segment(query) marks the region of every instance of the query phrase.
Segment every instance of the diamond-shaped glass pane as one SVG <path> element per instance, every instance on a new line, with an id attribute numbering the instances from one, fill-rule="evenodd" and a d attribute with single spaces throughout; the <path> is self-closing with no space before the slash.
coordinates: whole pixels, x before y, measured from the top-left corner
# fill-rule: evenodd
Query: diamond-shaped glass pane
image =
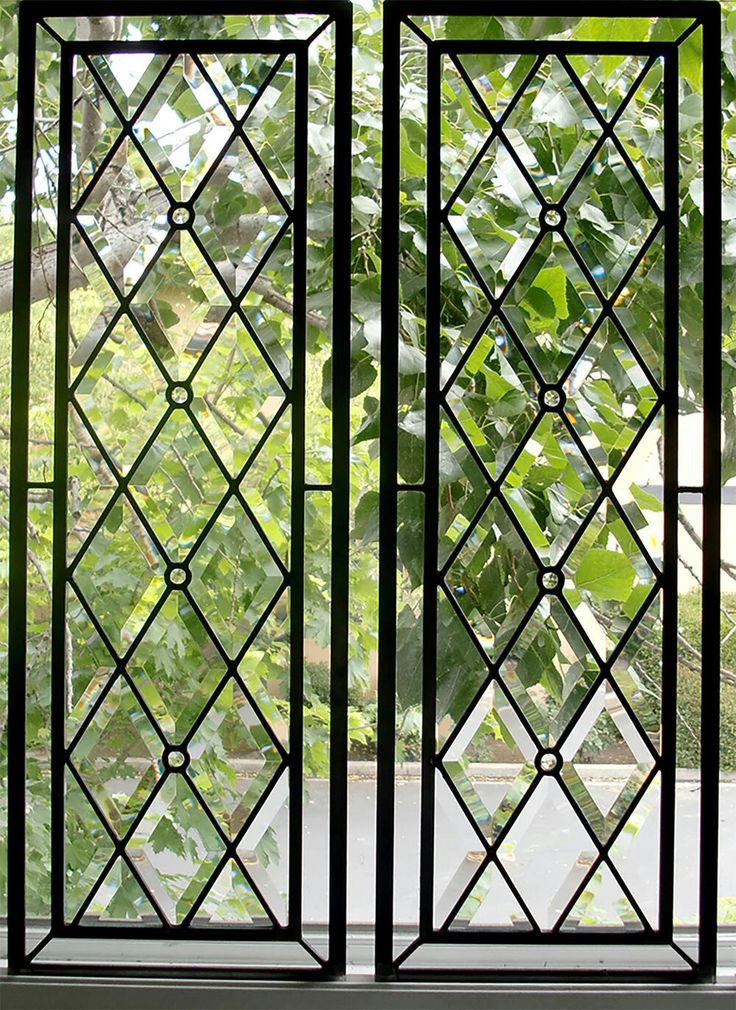
<path id="1" fill-rule="evenodd" d="M 566 577 L 563 591 L 582 626 L 600 655 L 606 658 L 639 613 L 656 582 L 657 576 L 642 552 L 640 544 L 625 524 L 617 507 L 611 499 L 605 499 L 593 515 L 565 564 Z"/>
<path id="2" fill-rule="evenodd" d="M 162 743 L 125 679 L 118 678 L 106 694 L 101 704 L 73 750 L 71 759 L 114 832 L 120 837 L 124 835 L 148 798 L 160 774 Z"/>
<path id="3" fill-rule="evenodd" d="M 128 316 L 123 316 L 108 336 L 81 379 L 75 391 L 76 400 L 119 472 L 125 474 L 135 461 L 166 408 L 164 379 Z"/>
<path id="4" fill-rule="evenodd" d="M 643 425 L 648 421 L 656 403 L 656 395 L 651 378 L 641 365 L 614 322 L 606 319 L 599 328 L 574 367 L 567 385 L 567 414 L 603 478 L 610 479 L 621 462 L 624 454 Z"/>
<path id="5" fill-rule="evenodd" d="M 93 245 L 120 292 L 127 295 L 165 238 L 168 227 L 166 216 L 168 205 L 147 165 L 139 158 L 134 158 L 123 144 L 97 181 L 79 210 L 77 220 Z M 83 259 L 89 259 L 90 254 L 82 240 L 73 235 L 72 246 L 76 245 Z"/>
<path id="6" fill-rule="evenodd" d="M 170 238 L 161 255 L 147 273 L 133 300 L 132 309 L 149 342 L 173 378 L 185 379 L 191 371 L 199 354 L 212 340 L 224 316 L 228 300 L 220 284 L 216 279 L 188 231 L 177 231 Z"/>
<path id="7" fill-rule="evenodd" d="M 235 314 L 217 338 L 193 379 L 194 411 L 219 457 L 231 473 L 237 474 L 249 458 L 285 398 L 282 387 L 241 319 Z"/>
<path id="8" fill-rule="evenodd" d="M 126 848 L 147 886 L 157 900 L 168 920 L 173 924 L 179 924 L 189 911 L 215 870 L 224 848 L 222 840 L 182 774 L 171 774 L 163 784 L 135 831 Z"/>
<path id="9" fill-rule="evenodd" d="M 543 776 L 501 845 L 500 858 L 541 929 L 548 930 L 552 928 L 584 878 L 597 854 L 596 848 L 556 781 L 551 776 Z"/>
<path id="10" fill-rule="evenodd" d="M 272 739 L 236 681 L 230 679 L 224 686 L 193 736 L 188 748 L 191 759 L 189 774 L 204 800 L 220 822 L 227 834 L 234 837 L 240 830 L 281 763 L 281 759 Z"/>
<path id="11" fill-rule="evenodd" d="M 281 586 L 282 574 L 254 525 L 236 498 L 231 498 L 204 539 L 191 564 L 193 578 L 191 592 L 226 652 L 232 656 L 237 654 Z"/>
<path id="12" fill-rule="evenodd" d="M 526 362 L 510 339 L 506 330 L 498 320 L 494 320 L 475 345 L 448 392 L 447 401 L 458 421 L 479 453 L 492 477 L 497 477 L 503 470 L 519 441 L 530 425 L 537 412 L 536 384 Z"/>
<path id="13" fill-rule="evenodd" d="M 541 207 L 524 174 L 519 168 L 506 145 L 498 138 L 494 139 L 449 209 L 448 224 L 482 275 L 492 293 L 499 296 L 513 275 L 539 232 L 539 215 Z"/>
<path id="14" fill-rule="evenodd" d="M 444 754 L 443 764 L 455 786 L 464 805 L 490 844 L 494 843 L 535 776 L 534 758 L 538 749 L 499 684 L 494 681 L 487 688 L 464 722 Z"/>
<path id="15" fill-rule="evenodd" d="M 565 421 L 559 414 L 550 412 L 543 415 L 509 471 L 502 486 L 502 493 L 541 558 L 551 564 L 557 563 L 599 496 L 600 486 L 584 456 L 575 442 Z"/>
<path id="16" fill-rule="evenodd" d="M 537 592 L 537 567 L 500 502 L 494 499 L 485 511 L 448 571 L 445 581 L 448 592 L 454 596 L 467 618 L 480 644 L 491 659 L 497 660 L 528 609 Z"/>
<path id="17" fill-rule="evenodd" d="M 641 732 L 629 715 L 619 696 L 608 682 L 604 681 L 584 708 L 561 749 L 564 762 L 562 775 L 576 801 L 602 842 L 606 841 L 641 789 L 654 764 L 654 760 Z"/>
<path id="18" fill-rule="evenodd" d="M 195 204 L 197 232 L 222 278 L 233 294 L 238 294 L 269 250 L 276 236 L 286 220 L 286 211 L 271 185 L 241 138 L 236 138 L 230 145 L 215 171 L 199 195 Z"/>
<path id="19" fill-rule="evenodd" d="M 657 213 L 615 145 L 609 140 L 603 144 L 593 164 L 566 202 L 568 233 L 591 273 L 605 294 L 610 295 L 618 286 L 638 255 L 657 221 Z"/>
<path id="20" fill-rule="evenodd" d="M 527 171 L 533 178 L 545 198 L 552 204 L 560 201 L 600 135 L 600 128 L 587 104 L 557 57 L 548 57 L 538 70 L 504 124 L 504 133 L 517 152 Z"/>
<path id="21" fill-rule="evenodd" d="M 149 615 L 160 596 L 164 586 L 162 561 L 144 527 L 125 498 L 119 498 L 85 550 L 74 572 L 74 578 L 84 598 L 116 650 L 121 654 L 125 652 Z"/>
<path id="22" fill-rule="evenodd" d="M 542 239 L 503 302 L 503 307 L 517 335 L 528 351 L 546 382 L 553 383 L 559 379 L 583 341 L 586 333 L 599 312 L 600 303 L 592 288 L 590 281 L 581 271 L 560 235 L 547 234 Z"/>
<path id="23" fill-rule="evenodd" d="M 138 691 L 163 733 L 174 743 L 182 740 L 221 681 L 226 671 L 224 662 L 184 594 L 174 592 L 166 600 L 138 645 L 128 665 L 130 674 Z"/>
<path id="24" fill-rule="evenodd" d="M 162 428 L 155 441 L 131 476 L 130 481 L 142 510 L 171 560 L 183 559 L 193 546 L 216 507 L 221 501 L 227 489 L 226 479 L 189 418 L 184 411 L 175 411 Z"/>
<path id="25" fill-rule="evenodd" d="M 503 681 L 514 696 L 542 746 L 550 747 L 555 744 L 577 711 L 593 681 L 599 672 L 599 667 L 567 611 L 555 597 L 544 597 L 512 648 L 501 669 Z"/>

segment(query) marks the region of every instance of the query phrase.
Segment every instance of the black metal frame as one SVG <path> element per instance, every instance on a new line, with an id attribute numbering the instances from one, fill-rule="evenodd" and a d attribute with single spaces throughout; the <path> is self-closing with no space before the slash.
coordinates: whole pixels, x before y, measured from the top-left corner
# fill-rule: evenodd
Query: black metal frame
<path id="1" fill-rule="evenodd" d="M 712 2 L 627 2 L 587 5 L 573 0 L 554 10 L 555 17 L 585 14 L 601 17 L 691 17 L 704 33 L 704 190 L 712 195 L 706 202 L 704 240 L 704 472 L 702 488 L 678 487 L 677 427 L 679 314 L 678 47 L 692 28 L 672 42 L 485 41 L 429 38 L 411 18 L 433 16 L 549 16 L 547 5 L 531 2 L 447 3 L 443 0 L 387 0 L 384 12 L 383 251 L 379 649 L 377 895 L 376 918 L 376 971 L 378 978 L 417 980 L 502 978 L 516 982 L 538 978 L 649 981 L 702 981 L 714 979 L 716 960 L 716 848 L 718 825 L 718 709 L 719 623 L 720 477 L 719 448 L 720 416 L 720 187 L 720 5 Z M 571 53 L 662 56 L 665 68 L 665 212 L 658 212 L 654 233 L 665 232 L 665 382 L 656 395 L 665 413 L 665 558 L 648 600 L 662 588 L 664 603 L 663 690 L 662 724 L 666 742 L 661 758 L 655 752 L 651 776 L 659 771 L 663 781 L 659 927 L 618 936 L 601 928 L 578 937 L 540 930 L 532 916 L 530 931 L 447 928 L 540 779 L 538 775 L 492 846 L 476 831 L 485 850 L 484 858 L 440 930 L 433 926 L 434 782 L 449 742 L 436 754 L 435 742 L 437 590 L 449 565 L 437 567 L 439 421 L 441 405 L 439 321 L 441 226 L 450 227 L 440 201 L 440 57 L 446 54 L 505 52 L 564 56 Z M 420 912 L 416 939 L 396 956 L 393 919 L 394 889 L 397 500 L 408 489 L 425 494 L 424 559 Z M 425 478 L 420 484 L 401 484 L 398 472 L 399 289 L 401 26 L 427 47 L 426 415 Z M 698 956 L 692 959 L 673 940 L 677 579 L 677 507 L 681 491 L 702 493 L 704 524 L 703 562 L 702 719 Z M 546 948 L 545 967 L 492 967 L 492 950 L 486 968 L 403 965 L 421 946 L 430 958 L 433 944 L 535 944 Z M 614 943 L 636 944 L 642 952 L 669 946 L 680 955 L 684 966 L 670 969 L 638 966 L 572 970 L 554 966 L 554 947 L 595 944 L 599 951 Z M 606 299 L 572 247 L 571 251 L 603 305 L 602 318 L 611 314 L 615 297 Z M 474 275 L 492 309 L 502 314 L 502 297 L 494 298 L 476 269 Z M 475 699 L 496 676 L 498 665 L 485 658 L 489 672 Z M 593 839 L 599 853 L 587 881 L 616 835 L 603 847 Z M 523 542 L 528 540 L 510 509 L 507 516 Z M 522 271 L 534 244 L 505 288 L 505 294 Z M 622 290 L 640 261 L 638 257 L 616 290 Z M 605 136 L 608 128 L 600 114 L 588 103 Z M 582 890 L 583 882 L 558 920 L 559 925 Z M 601 482 L 600 497 L 612 494 L 609 482 Z M 486 112 L 491 137 L 499 127 Z M 611 661 L 601 664 L 600 682 L 610 669 Z M 454 606 L 457 617 L 470 629 L 460 607 Z M 493 480 L 487 502 L 501 483 Z M 581 813 L 576 810 L 584 828 L 592 835 Z"/>
<path id="2" fill-rule="evenodd" d="M 189 974 L 313 979 L 338 977 L 345 971 L 347 783 L 347 670 L 349 487 L 350 264 L 351 6 L 347 0 L 229 4 L 218 9 L 229 15 L 314 14 L 326 17 L 318 32 L 304 40 L 246 42 L 199 39 L 148 41 L 144 43 L 64 41 L 43 20 L 100 14 L 98 3 L 62 4 L 22 0 L 19 18 L 19 114 L 16 201 L 12 394 L 9 694 L 9 966 L 11 973 L 81 973 L 95 970 L 91 964 L 39 962 L 35 959 L 54 937 L 121 940 L 121 961 L 105 966 L 106 974 L 151 975 L 172 970 L 125 962 L 124 942 L 151 939 L 296 942 L 314 958 L 314 968 L 219 969 L 189 964 L 175 970 Z M 76 54 L 143 51 L 169 53 L 168 69 L 178 52 L 191 54 L 204 78 L 214 87 L 197 53 L 272 52 L 295 56 L 295 203 L 271 248 L 290 224 L 294 230 L 294 347 L 291 389 L 282 382 L 284 402 L 241 470 L 241 477 L 289 403 L 292 407 L 292 560 L 289 572 L 269 547 L 291 597 L 291 652 L 290 697 L 301 700 L 303 693 L 304 501 L 309 490 L 332 493 L 332 548 L 329 916 L 327 957 L 320 957 L 305 941 L 302 928 L 302 704 L 293 705 L 289 731 L 289 754 L 271 733 L 282 763 L 237 836 L 232 841 L 209 815 L 225 847 L 212 879 L 235 853 L 239 840 L 277 781 L 288 769 L 290 805 L 289 925 L 266 928 L 189 926 L 196 906 L 180 926 L 160 924 L 82 926 L 83 905 L 72 924 L 64 919 L 64 779 L 72 773 L 94 808 L 94 800 L 69 759 L 76 739 L 65 744 L 64 705 L 64 640 L 66 585 L 73 585 L 75 562 L 66 565 L 67 415 L 77 384 L 68 380 L 70 239 L 76 218 L 71 199 L 72 61 Z M 334 477 L 329 485 L 311 485 L 305 479 L 305 435 L 308 47 L 327 26 L 334 26 L 335 86 L 333 365 L 332 441 Z M 54 537 L 52 627 L 52 906 L 50 932 L 30 953 L 26 952 L 25 870 L 26 748 L 25 654 L 28 488 L 49 488 L 54 497 Z M 54 479 L 42 485 L 28 480 L 29 362 L 36 32 L 50 33 L 60 48 L 60 155 L 58 219 Z M 212 7 L 197 0 L 163 0 L 154 11 L 160 15 L 212 14 Z M 229 492 L 201 531 L 200 544 L 231 494 L 237 497 L 256 528 L 258 522 L 227 472 Z M 105 9 L 108 15 L 149 15 L 150 3 L 124 0 Z M 116 491 L 94 527 L 99 528 L 112 503 L 125 494 L 128 482 L 118 474 Z M 228 673 L 257 707 L 237 673 L 237 664 L 220 649 Z M 236 314 L 251 280 L 237 297 L 233 296 L 218 331 Z M 123 847 L 133 825 L 122 840 L 113 839 L 113 854 L 97 882 L 119 854 L 130 865 Z M 174 407 L 171 403 L 138 456 L 141 460 Z M 137 514 L 162 557 L 167 556 L 141 511 Z M 217 687 L 187 736 L 189 740 L 221 688 Z M 112 475 L 117 472 L 102 442 L 94 440 Z M 101 697 L 123 673 L 127 650 Z M 100 344 L 131 300 L 124 297 Z M 252 641 L 275 603 L 274 598 L 248 639 Z M 168 593 L 164 593 L 140 632 L 144 634 Z M 126 135 L 137 145 L 129 122 L 117 111 Z M 90 250 L 103 274 L 106 266 L 87 239 Z M 160 787 L 158 783 L 135 821 L 139 820 Z M 92 612 L 88 615 L 105 641 L 104 631 Z M 231 116 L 235 136 L 243 136 L 241 125 Z M 94 175 L 98 179 L 112 151 Z M 206 628 L 208 622 L 190 598 Z M 149 347 L 164 375 L 169 374 Z M 203 252 L 216 277 L 219 271 Z M 263 353 L 256 331 L 250 333 Z M 152 95 L 163 72 L 148 91 Z M 211 450 L 205 432 L 198 432 Z"/>

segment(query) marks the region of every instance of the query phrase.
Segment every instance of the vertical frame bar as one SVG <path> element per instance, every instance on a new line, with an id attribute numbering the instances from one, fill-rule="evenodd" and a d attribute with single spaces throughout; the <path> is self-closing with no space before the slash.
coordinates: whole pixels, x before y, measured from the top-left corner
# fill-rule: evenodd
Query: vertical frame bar
<path id="1" fill-rule="evenodd" d="M 385 3 L 383 29 L 384 64 L 383 79 L 383 157 L 381 246 L 382 252 L 380 422 L 379 584 L 379 610 L 377 741 L 376 918 L 375 956 L 377 979 L 394 977 L 393 961 L 395 788 L 394 782 L 395 764 L 396 634 L 395 630 L 396 588 L 398 442 L 397 417 L 398 413 L 399 203 L 400 116 L 400 20 L 395 6 Z"/>
<path id="2" fill-rule="evenodd" d="M 67 469 L 69 409 L 68 371 L 70 250 L 71 214 L 72 94 L 73 55 L 70 48 L 64 47 L 61 56 L 60 79 L 60 105 L 57 252 L 57 298 L 55 364 L 54 477 L 53 506 L 52 635 L 51 764 L 51 928 L 59 930 L 64 922 L 65 886 L 65 738 L 66 682 L 66 575 Z"/>
<path id="3" fill-rule="evenodd" d="M 301 931 L 302 911 L 302 891 L 303 725 L 304 635 L 304 559 L 305 461 L 306 303 L 307 173 L 306 116 L 307 52 L 300 46 L 295 57 L 295 111 L 294 256 L 292 403 L 292 533 L 290 586 L 290 654 L 291 672 L 290 676 L 289 845 L 290 851 L 289 874 L 289 927 Z"/>
<path id="4" fill-rule="evenodd" d="M 662 589 L 663 611 L 662 682 L 662 797 L 660 815 L 660 852 L 659 927 L 672 940 L 674 885 L 676 759 L 676 732 L 678 573 L 677 545 L 678 541 L 678 461 L 677 448 L 679 397 L 678 390 L 679 348 L 679 208 L 678 61 L 677 48 L 668 47 L 664 57 L 664 194 L 665 278 L 664 303 L 664 479 L 663 496 L 664 518 L 664 565 Z"/>
<path id="5" fill-rule="evenodd" d="M 19 13 L 18 131 L 16 165 L 12 349 L 10 418 L 12 436 L 10 449 L 8 651 L 8 826 L 8 961 L 10 972 L 19 972 L 25 956 L 26 776 L 26 643 L 27 597 L 26 575 L 29 402 L 29 356 L 31 309 L 32 208 L 34 163 L 35 41 L 36 28 L 33 14 L 21 6 Z"/>
<path id="6" fill-rule="evenodd" d="M 720 60 L 721 52 L 720 4 L 708 4 L 703 15 L 703 46 L 704 252 L 703 269 L 704 347 L 703 351 L 704 421 L 702 650 L 702 713 L 700 843 L 700 957 L 705 981 L 714 981 L 717 964 L 717 933 L 720 742 L 720 566 L 721 544 L 721 432 L 722 392 L 721 335 L 722 331 L 721 302 L 721 102 Z M 705 851 L 716 852 L 715 858 L 705 858 Z"/>
<path id="7" fill-rule="evenodd" d="M 330 815 L 332 822 L 330 842 L 329 958 L 331 973 L 343 976 L 346 965 L 347 893 L 347 755 L 349 584 L 350 489 L 350 398 L 351 170 L 351 137 L 352 21 L 350 11 L 345 11 L 335 22 L 336 71 L 335 76 L 336 103 L 335 112 L 336 131 L 333 236 L 334 259 L 332 429 L 333 468 L 332 487 L 331 673 L 330 694 L 331 724 L 330 773 Z"/>

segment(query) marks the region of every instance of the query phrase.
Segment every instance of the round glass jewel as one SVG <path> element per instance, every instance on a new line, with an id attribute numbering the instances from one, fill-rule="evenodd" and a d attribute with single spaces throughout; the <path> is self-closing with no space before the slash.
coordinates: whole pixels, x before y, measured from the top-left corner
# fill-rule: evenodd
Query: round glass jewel
<path id="1" fill-rule="evenodd" d="M 186 571 L 182 568 L 172 568 L 170 575 L 170 580 L 173 585 L 180 586 L 186 582 L 187 576 Z"/>
<path id="2" fill-rule="evenodd" d="M 542 576 L 542 585 L 547 590 L 553 590 L 557 588 L 559 584 L 559 577 L 557 573 L 553 572 L 545 572 Z"/>
<path id="3" fill-rule="evenodd" d="M 561 401 L 561 397 L 559 391 L 555 389 L 549 389 L 544 392 L 543 399 L 544 405 L 550 408 L 555 408 L 559 406 Z"/>
<path id="4" fill-rule="evenodd" d="M 168 764 L 170 768 L 175 769 L 182 768 L 186 762 L 186 756 L 181 750 L 171 750 L 168 755 Z"/>
<path id="5" fill-rule="evenodd" d="M 544 212 L 544 223 L 550 227 L 554 228 L 559 226 L 562 221 L 562 215 L 556 208 L 550 208 Z"/>
<path id="6" fill-rule="evenodd" d="M 190 221 L 191 213 L 188 208 L 181 206 L 174 208 L 171 216 L 174 224 L 181 226 L 187 225 Z"/>
<path id="7" fill-rule="evenodd" d="M 558 765 L 558 760 L 555 754 L 549 753 L 544 753 L 540 759 L 540 767 L 542 771 L 547 773 L 555 771 Z"/>
<path id="8" fill-rule="evenodd" d="M 186 388 L 182 386 L 174 386 L 171 390 L 171 400 L 175 403 L 181 405 L 185 404 L 188 399 L 188 392 Z"/>

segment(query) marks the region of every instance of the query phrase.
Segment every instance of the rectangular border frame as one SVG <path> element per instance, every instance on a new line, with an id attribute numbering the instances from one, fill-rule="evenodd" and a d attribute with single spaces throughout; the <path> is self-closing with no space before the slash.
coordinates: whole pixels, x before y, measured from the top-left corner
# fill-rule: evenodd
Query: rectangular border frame
<path id="1" fill-rule="evenodd" d="M 698 958 L 682 969 L 466 969 L 412 969 L 398 966 L 393 953 L 395 790 L 396 605 L 397 505 L 399 492 L 397 427 L 399 326 L 400 28 L 410 16 L 549 16 L 549 6 L 536 2 L 474 4 L 473 0 L 386 0 L 384 10 L 384 107 L 382 269 L 381 480 L 379 559 L 379 605 L 377 846 L 376 933 L 376 978 L 387 980 L 500 980 L 521 982 L 554 978 L 561 981 L 710 982 L 715 980 L 717 948 L 717 861 L 706 854 L 718 846 L 719 678 L 705 673 L 719 670 L 721 333 L 720 82 L 720 3 L 711 0 L 599 3 L 592 8 L 583 0 L 567 0 L 556 16 L 587 14 L 596 17 L 692 17 L 703 30 L 703 191 L 714 196 L 704 198 L 703 272 L 704 468 L 702 487 L 686 488 L 703 494 L 702 684 L 701 711 L 708 713 L 701 730 L 701 770 Z M 614 43 L 433 40 L 427 44 L 429 78 L 433 72 L 432 54 L 445 51 L 532 52 L 554 48 L 574 51 L 663 53 L 670 81 L 677 78 L 677 49 L 683 37 L 668 43 Z M 423 708 L 421 845 L 432 839 L 434 808 L 426 800 L 431 796 L 434 747 L 427 739 L 428 718 Z M 680 489 L 677 479 L 677 391 L 665 392 L 668 433 L 674 445 L 665 477 L 665 515 L 672 514 Z M 432 522 L 436 512 L 436 482 L 430 454 L 434 428 L 428 417 L 424 486 L 427 506 L 424 522 Z M 424 635 L 424 694 L 433 709 L 435 644 Z M 665 281 L 665 310 L 678 332 L 678 274 L 671 270 Z M 437 295 L 436 264 L 428 258 L 432 245 L 428 235 L 427 283 L 428 301 Z M 427 392 L 439 370 L 438 354 L 431 355 L 427 346 Z M 677 132 L 670 127 L 664 158 L 677 160 Z M 420 920 L 418 945 L 431 946 L 431 925 Z M 676 668 L 676 639 L 665 643 L 663 660 Z M 670 224 L 669 256 L 678 259 L 677 230 Z M 676 623 L 676 567 L 664 574 L 664 585 L 674 590 Z M 432 93 L 428 95 L 428 147 L 433 143 Z M 663 724 L 674 726 L 674 694 L 671 705 L 663 708 Z M 473 942 L 473 937 L 444 935 L 437 943 Z M 574 947 L 581 939 L 559 939 L 549 945 Z M 677 347 L 667 347 L 666 358 L 676 367 Z M 587 940 L 602 945 L 613 939 L 600 934 Z M 427 162 L 427 189 L 432 190 L 432 161 Z M 422 891 L 432 889 L 426 873 L 419 879 Z M 662 900 L 670 904 L 673 872 Z M 435 563 L 426 537 L 425 563 Z M 677 125 L 677 105 L 669 110 L 670 124 Z M 667 855 L 671 871 L 675 844 Z M 526 942 L 545 943 L 534 934 Z M 498 944 L 511 938 L 498 932 Z M 669 810 L 674 818 L 674 787 Z M 674 763 L 668 770 L 674 784 Z M 426 893 L 419 904 L 426 910 Z M 664 536 L 676 534 L 671 525 Z"/>
<path id="2" fill-rule="evenodd" d="M 149 15 L 153 9 L 148 0 L 113 0 L 109 6 L 87 0 L 78 4 L 48 0 L 21 0 L 19 11 L 19 59 L 11 383 L 9 636 L 8 691 L 8 968 L 10 974 L 98 974 L 138 977 L 185 975 L 201 978 L 324 979 L 344 976 L 346 959 L 347 727 L 349 543 L 350 357 L 351 136 L 352 126 L 352 6 L 349 0 L 321 0 L 231 3 L 221 9 L 228 15 L 318 14 L 326 16 L 335 28 L 335 131 L 333 227 L 333 324 L 332 483 L 319 489 L 332 491 L 332 518 L 330 731 L 329 912 L 327 957 L 315 969 L 185 966 L 158 967 L 124 962 L 103 967 L 82 962 L 37 964 L 33 958 L 51 938 L 71 935 L 67 930 L 54 931 L 28 955 L 26 949 L 25 865 L 26 861 L 26 635 L 27 601 L 26 572 L 28 488 L 41 486 L 28 480 L 29 384 L 34 143 L 36 30 L 44 18 L 100 15 L 133 16 Z M 119 937 L 144 942 L 148 939 L 270 941 L 299 939 L 302 923 L 279 930 L 190 928 L 185 935 L 173 928 L 76 927 L 74 936 Z M 230 51 L 277 48 L 266 40 L 243 43 L 236 39 L 214 43 L 205 38 L 145 43 L 88 43 L 58 39 L 62 71 L 74 52 L 85 50 Z M 199 0 L 164 0 L 154 7 L 161 16 L 212 13 L 212 7 Z M 55 487 L 65 474 L 62 439 L 56 439 L 54 481 L 42 486 Z M 304 70 L 309 40 L 295 40 L 280 45 L 294 51 Z M 57 365 L 56 391 L 66 391 L 66 377 Z M 290 796 L 298 788 L 301 803 L 301 765 L 290 786 Z M 290 900 L 290 912 L 300 912 L 301 889 Z M 54 521 L 55 541 L 66 532 L 57 515 Z M 63 328 L 63 305 L 57 325 L 57 356 Z M 306 114 L 306 93 L 297 97 L 297 111 Z M 59 284 L 64 285 L 64 257 L 59 257 Z M 313 489 L 302 477 L 297 485 L 305 492 Z M 303 552 L 294 569 L 303 575 Z M 300 230 L 306 242 L 306 212 Z M 58 729 L 51 753 L 58 754 Z M 51 829 L 63 834 L 63 822 Z M 306 144 L 306 117 L 301 129 Z"/>

